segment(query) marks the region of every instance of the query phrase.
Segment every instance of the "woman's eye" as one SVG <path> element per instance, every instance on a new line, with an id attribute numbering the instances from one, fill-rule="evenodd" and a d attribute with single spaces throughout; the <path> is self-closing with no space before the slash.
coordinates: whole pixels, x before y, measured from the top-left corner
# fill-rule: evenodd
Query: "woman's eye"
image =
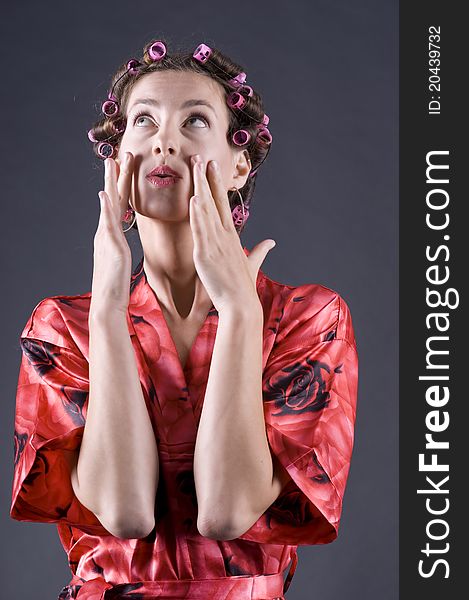
<path id="1" fill-rule="evenodd" d="M 134 124 L 136 125 L 138 120 L 142 118 L 148 118 L 144 115 L 137 115 L 134 120 Z"/>
<path id="2" fill-rule="evenodd" d="M 197 120 L 203 123 L 204 126 L 207 126 L 208 124 L 207 120 L 202 116 L 200 115 L 194 115 L 189 118 L 188 121 Z M 200 125 L 196 126 L 199 127 L 200 127 Z"/>
<path id="3" fill-rule="evenodd" d="M 206 118 L 201 115 L 193 115 L 187 119 L 187 123 L 195 121 L 199 121 L 203 125 L 196 125 L 194 126 L 198 128 L 202 127 L 206 127 L 208 126 L 208 122 Z M 140 114 L 135 116 L 134 121 L 134 125 L 138 125 L 137 124 L 140 119 L 146 119 L 150 118 L 148 116 L 143 114 Z"/>

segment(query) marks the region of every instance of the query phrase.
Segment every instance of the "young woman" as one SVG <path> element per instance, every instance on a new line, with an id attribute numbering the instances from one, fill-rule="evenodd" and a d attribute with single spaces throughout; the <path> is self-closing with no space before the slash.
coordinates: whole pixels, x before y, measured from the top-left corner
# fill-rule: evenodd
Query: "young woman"
<path id="1" fill-rule="evenodd" d="M 260 96 L 248 84 L 240 66 L 203 43 L 192 53 L 169 56 L 163 41 L 146 44 L 142 60 L 130 59 L 116 74 L 101 119 L 88 134 L 105 166 L 104 191 L 100 191 L 101 213 L 95 237 L 92 291 L 81 295 L 47 297 L 35 307 L 21 335 L 22 360 L 18 384 L 15 429 L 15 465 L 11 517 L 21 521 L 55 522 L 74 577 L 60 594 L 60 599 L 149 598 L 282 599 L 295 570 L 297 545 L 327 543 L 336 539 L 352 452 L 357 390 L 357 354 L 349 307 L 336 292 L 316 283 L 293 287 L 272 280 L 259 269 L 274 241 L 265 239 L 248 252 L 238 237 L 248 217 L 258 170 L 269 152 L 272 139 Z M 124 232 L 137 228 L 144 254 L 132 274 L 130 250 Z M 285 584 L 282 575 L 292 560 Z"/>

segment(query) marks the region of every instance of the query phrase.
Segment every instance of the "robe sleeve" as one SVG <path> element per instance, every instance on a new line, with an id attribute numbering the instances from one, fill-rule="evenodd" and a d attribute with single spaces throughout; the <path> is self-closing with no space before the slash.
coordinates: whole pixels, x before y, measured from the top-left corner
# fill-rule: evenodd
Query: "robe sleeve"
<path id="1" fill-rule="evenodd" d="M 271 453 L 291 476 L 276 500 L 240 539 L 275 544 L 308 545 L 329 543 L 337 537 L 344 493 L 353 449 L 358 381 L 358 359 L 350 311 L 344 300 L 336 293 L 322 286 L 313 285 L 296 287 L 285 305 L 279 324 L 276 338 L 263 373 L 263 402 L 267 436 Z"/>
<path id="2" fill-rule="evenodd" d="M 25 326 L 19 340 L 22 352 L 17 386 L 14 439 L 14 471 L 10 515 L 14 520 L 68 524 L 92 535 L 111 536 L 92 512 L 78 501 L 71 483 L 71 471 L 68 459 L 80 447 L 85 423 L 85 410 L 89 389 L 89 364 L 73 340 L 55 302 L 46 298 L 37 305 Z"/>

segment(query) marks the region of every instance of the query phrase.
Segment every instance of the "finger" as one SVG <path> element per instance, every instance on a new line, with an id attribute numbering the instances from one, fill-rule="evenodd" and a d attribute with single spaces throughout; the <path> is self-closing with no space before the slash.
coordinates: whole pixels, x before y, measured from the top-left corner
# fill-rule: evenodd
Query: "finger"
<path id="1" fill-rule="evenodd" d="M 110 200 L 108 196 L 105 191 L 99 191 L 98 194 L 100 201 L 100 214 L 98 226 L 99 227 L 101 226 L 110 228 L 114 227 L 114 219 L 113 212 L 110 205 Z"/>
<path id="2" fill-rule="evenodd" d="M 110 200 L 111 209 L 114 215 L 115 220 L 121 221 L 127 207 L 123 202 L 119 194 L 118 187 L 118 163 L 112 159 L 108 158 L 105 161 L 105 190 Z"/>
<path id="3" fill-rule="evenodd" d="M 200 160 L 195 157 L 193 157 L 192 169 L 194 190 L 194 195 L 198 197 L 200 203 L 200 199 L 205 192 L 203 184 L 203 176 L 202 178 L 203 171 L 203 167 L 199 167 L 199 164 L 203 164 Z"/>
<path id="4" fill-rule="evenodd" d="M 105 182 L 104 190 L 110 200 L 110 204 L 111 208 L 115 215 L 120 217 L 120 207 L 117 192 L 117 184 L 116 186 L 117 176 L 116 171 L 117 167 L 115 161 L 110 158 L 106 158 L 104 162 L 105 169 L 104 178 L 104 184 Z"/>
<path id="5" fill-rule="evenodd" d="M 117 182 L 117 189 L 121 207 L 122 215 L 126 212 L 130 197 L 134 166 L 134 157 L 130 152 L 126 152 L 121 165 L 119 165 L 119 172 Z"/>
<path id="6" fill-rule="evenodd" d="M 194 184 L 194 193 L 199 199 L 199 204 L 212 218 L 216 217 L 219 218 L 218 212 L 216 208 L 209 183 L 206 174 L 206 169 L 204 161 L 195 161 L 193 170 Z"/>
<path id="7" fill-rule="evenodd" d="M 228 195 L 222 180 L 221 173 L 218 163 L 214 160 L 210 160 L 208 166 L 208 180 L 212 193 L 216 207 L 218 211 L 221 222 L 225 228 L 235 229 L 231 210 Z"/>
<path id="8" fill-rule="evenodd" d="M 212 195 L 207 179 L 204 173 L 205 168 L 202 163 L 202 167 L 196 166 L 194 173 L 195 183 L 194 188 L 200 191 L 196 194 L 197 202 L 195 206 L 199 222 L 199 226 L 200 232 L 199 237 L 205 241 L 209 239 L 215 241 L 220 232 L 221 222 Z"/>
<path id="9" fill-rule="evenodd" d="M 201 211 L 200 198 L 196 196 L 192 196 L 190 199 L 189 207 L 190 225 L 194 243 L 194 250 L 203 253 L 207 242 L 207 233 L 204 224 L 204 220 Z"/>
<path id="10" fill-rule="evenodd" d="M 248 258 L 249 262 L 253 264 L 255 269 L 256 274 L 264 261 L 269 251 L 273 249 L 276 245 L 275 241 L 271 239 L 267 239 L 269 240 L 264 240 L 255 246 L 250 253 Z"/>
<path id="11" fill-rule="evenodd" d="M 100 191 L 99 190 L 98 195 L 100 206 L 100 208 L 99 223 L 103 222 L 104 223 L 107 217 L 106 217 L 105 213 L 105 209 L 104 202 L 105 204 L 104 192 Z"/>

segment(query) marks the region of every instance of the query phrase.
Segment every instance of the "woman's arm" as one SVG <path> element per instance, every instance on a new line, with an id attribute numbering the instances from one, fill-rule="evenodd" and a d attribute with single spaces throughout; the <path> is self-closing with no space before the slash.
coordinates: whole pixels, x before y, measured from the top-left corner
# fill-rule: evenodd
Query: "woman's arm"
<path id="1" fill-rule="evenodd" d="M 202 535 L 219 539 L 233 539 L 245 532 L 276 499 L 289 476 L 277 461 L 273 462 L 266 435 L 262 394 L 262 370 L 263 318 L 261 303 L 251 308 L 247 306 L 220 314 L 208 382 L 196 442 L 194 461 L 194 475 L 199 509 L 198 528 Z"/>
<path id="2" fill-rule="evenodd" d="M 95 513 L 106 529 L 118 537 L 127 538 L 146 537 L 154 527 L 154 505 L 159 476 L 159 466 L 156 440 L 141 388 L 135 356 L 124 313 L 120 311 L 94 312 L 91 308 L 89 322 L 89 368 L 90 390 L 87 417 L 76 470 L 72 474 L 72 486 L 80 502 Z"/>

